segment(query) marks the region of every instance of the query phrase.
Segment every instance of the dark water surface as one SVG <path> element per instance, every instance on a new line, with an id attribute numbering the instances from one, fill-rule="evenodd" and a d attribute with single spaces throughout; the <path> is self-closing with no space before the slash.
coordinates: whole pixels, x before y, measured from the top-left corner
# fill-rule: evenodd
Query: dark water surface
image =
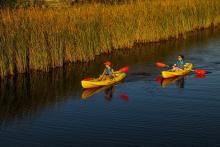
<path id="1" fill-rule="evenodd" d="M 56 69 L 48 73 L 33 73 L 29 75 L 21 75 L 0 81 L 0 146 L 10 146 L 14 147 L 19 146 L 74 146 L 91 147 L 124 146 L 188 146 L 220 146 L 220 58 L 220 29 L 211 29 L 197 33 L 189 34 L 186 40 L 174 41 L 148 45 L 141 44 L 137 45 L 132 49 L 119 50 L 109 55 L 104 55 L 97 57 L 96 61 L 86 64 L 68 65 L 63 68 Z M 105 59 L 113 61 L 115 69 L 128 65 L 130 69 L 125 80 L 121 83 L 115 86 L 87 91 L 83 91 L 80 84 L 80 80 L 84 77 L 93 77 L 98 75 L 104 68 L 102 64 Z M 208 70 L 210 72 L 204 77 L 198 77 L 194 73 L 182 78 L 161 81 L 160 76 L 161 69 L 156 68 L 154 64 L 157 61 L 162 61 L 168 64 L 172 64 L 179 53 L 184 54 L 190 62 L 194 64 L 195 68 Z"/>

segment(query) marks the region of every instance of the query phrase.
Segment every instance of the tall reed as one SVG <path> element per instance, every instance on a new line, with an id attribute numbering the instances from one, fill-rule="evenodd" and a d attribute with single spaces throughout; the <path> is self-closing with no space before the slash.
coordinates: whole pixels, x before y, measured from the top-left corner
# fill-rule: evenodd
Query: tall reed
<path id="1" fill-rule="evenodd" d="M 50 8 L 46 9 L 42 8 L 14 9 L 0 9 L 0 77 L 17 73 L 21 73 L 38 70 L 43 71 L 47 71 L 51 68 L 63 66 L 64 63 L 81 61 L 86 62 L 94 59 L 96 55 L 106 52 L 110 52 L 113 49 L 124 48 L 128 48 L 132 47 L 134 42 L 153 42 L 175 38 L 183 37 L 186 32 L 217 25 L 220 21 L 220 5 L 219 0 L 157 0 L 149 0 L 141 1 L 137 2 L 118 5 L 90 4 L 78 5 L 66 8 Z"/>

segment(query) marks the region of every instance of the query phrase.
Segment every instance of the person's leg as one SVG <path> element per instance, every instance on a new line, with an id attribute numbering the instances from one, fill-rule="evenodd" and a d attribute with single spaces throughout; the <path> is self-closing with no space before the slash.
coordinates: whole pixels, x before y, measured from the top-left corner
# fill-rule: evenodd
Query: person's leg
<path id="1" fill-rule="evenodd" d="M 110 78 L 110 77 L 106 75 L 104 80 L 109 80 Z"/>
<path id="2" fill-rule="evenodd" d="M 181 68 L 177 67 L 176 66 L 176 70 L 183 70 Z"/>
<path id="3" fill-rule="evenodd" d="M 111 79 L 106 75 L 101 75 L 98 79 L 100 81 L 107 80 Z"/>
<path id="4" fill-rule="evenodd" d="M 172 67 L 174 68 L 170 71 L 174 71 L 183 70 L 181 68 L 177 67 Z"/>
<path id="5" fill-rule="evenodd" d="M 173 68 L 172 67 L 171 71 L 176 71 L 176 67 L 174 65 Z"/>
<path id="6" fill-rule="evenodd" d="M 102 76 L 99 76 L 98 80 L 101 81 L 103 80 L 105 75 L 100 75 Z"/>

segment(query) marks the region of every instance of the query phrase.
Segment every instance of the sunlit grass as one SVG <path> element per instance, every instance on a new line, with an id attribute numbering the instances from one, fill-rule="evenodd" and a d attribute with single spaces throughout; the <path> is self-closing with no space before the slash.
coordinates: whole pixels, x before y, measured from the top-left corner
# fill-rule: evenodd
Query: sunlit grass
<path id="1" fill-rule="evenodd" d="M 128 48 L 132 47 L 134 42 L 152 42 L 174 38 L 184 37 L 184 33 L 194 30 L 208 27 L 211 25 L 217 25 L 220 21 L 220 5 L 219 0 L 147 0 L 129 4 L 113 5 L 93 4 L 77 5 L 72 7 L 64 8 L 52 8 L 44 9 L 40 8 L 16 9 L 0 9 L 0 76 L 11 75 L 15 74 L 16 72 L 23 73 L 29 70 L 38 70 L 47 71 L 51 68 L 62 66 L 67 62 L 86 61 L 93 60 L 95 56 L 105 52 L 109 52 L 113 49 L 124 48 Z"/>

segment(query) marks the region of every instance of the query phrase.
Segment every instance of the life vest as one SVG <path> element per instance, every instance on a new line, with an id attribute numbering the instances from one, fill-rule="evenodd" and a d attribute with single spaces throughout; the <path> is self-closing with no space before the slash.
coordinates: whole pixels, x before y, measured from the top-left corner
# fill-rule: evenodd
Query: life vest
<path id="1" fill-rule="evenodd" d="M 182 61 L 177 60 L 176 65 L 177 67 L 183 69 L 185 64 L 186 64 L 185 60 L 180 60 Z"/>
<path id="2" fill-rule="evenodd" d="M 112 68 L 106 68 L 104 74 L 105 75 L 110 77 L 110 78 L 114 77 L 112 75 L 113 73 Z"/>

